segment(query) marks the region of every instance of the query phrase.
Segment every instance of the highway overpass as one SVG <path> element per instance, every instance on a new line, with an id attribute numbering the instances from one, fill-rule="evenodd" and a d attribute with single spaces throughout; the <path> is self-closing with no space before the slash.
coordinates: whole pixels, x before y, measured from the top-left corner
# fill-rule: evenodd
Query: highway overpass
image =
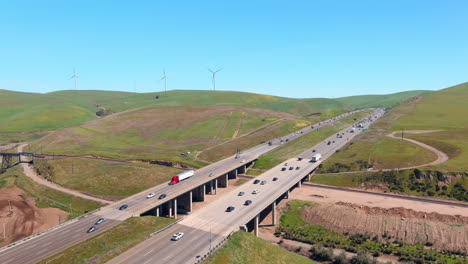
<path id="1" fill-rule="evenodd" d="M 257 234 L 258 230 L 258 225 L 268 214 L 272 213 L 272 225 L 276 224 L 277 219 L 275 213 L 276 204 L 283 199 L 287 199 L 290 191 L 301 186 L 303 181 L 308 181 L 311 174 L 319 166 L 320 162 L 312 162 L 310 158 L 314 153 L 321 153 L 324 159 L 328 158 L 361 131 L 370 125 L 372 121 L 365 121 L 362 128 L 350 133 L 352 126 L 340 132 L 344 137 L 333 136 L 301 154 L 296 158 L 290 159 L 247 182 L 200 209 L 164 231 L 159 233 L 109 262 L 109 264 L 166 263 L 197 263 L 232 233 L 239 230 L 252 231 Z M 178 241 L 170 241 L 171 235 L 176 232 L 182 232 L 186 235 Z M 266 181 L 265 185 L 254 184 L 254 180 Z M 225 212 L 228 206 L 235 206 L 234 210 L 230 212 Z M 245 205 L 245 200 L 251 200 L 253 204 Z M 376 117 L 380 117 L 383 112 L 379 112 Z M 243 196 L 239 196 L 239 192 L 245 192 Z M 251 192 L 258 190 L 257 195 Z M 274 182 L 273 178 L 278 178 Z"/>
<path id="2" fill-rule="evenodd" d="M 312 125 L 307 127 L 283 137 L 271 141 L 271 145 L 267 142 L 242 152 L 240 157 L 232 156 L 197 170 L 192 177 L 175 185 L 161 184 L 115 203 L 104 207 L 93 213 L 83 216 L 41 233 L 27 238 L 0 249 L 0 263 L 4 264 L 17 263 L 34 263 L 51 256 L 69 247 L 107 230 L 129 217 L 150 214 L 177 217 L 177 213 L 191 213 L 191 205 L 193 201 L 203 200 L 205 195 L 228 185 L 228 178 L 235 178 L 239 172 L 244 172 L 247 166 L 251 164 L 260 156 L 273 150 L 288 142 L 314 131 L 319 128 L 357 112 L 355 111 Z M 87 229 L 93 225 L 100 218 L 108 218 L 94 233 L 86 233 Z M 155 193 L 156 197 L 152 199 L 146 199 L 146 195 L 151 192 Z M 117 210 L 123 204 L 130 206 L 125 210 Z M 161 194 L 167 195 L 163 200 L 156 199 Z"/>

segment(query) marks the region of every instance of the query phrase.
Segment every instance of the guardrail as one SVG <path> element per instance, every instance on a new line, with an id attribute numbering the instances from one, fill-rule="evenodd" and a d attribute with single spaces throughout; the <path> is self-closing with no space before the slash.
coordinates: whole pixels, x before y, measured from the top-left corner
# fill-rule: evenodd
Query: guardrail
<path id="1" fill-rule="evenodd" d="M 197 264 L 201 262 L 207 258 L 213 253 L 225 244 L 230 237 L 236 232 L 239 232 L 237 231 L 232 231 L 228 236 L 224 237 L 222 237 L 222 239 L 204 254 L 202 255 L 198 255 L 193 263 L 193 264 Z"/>

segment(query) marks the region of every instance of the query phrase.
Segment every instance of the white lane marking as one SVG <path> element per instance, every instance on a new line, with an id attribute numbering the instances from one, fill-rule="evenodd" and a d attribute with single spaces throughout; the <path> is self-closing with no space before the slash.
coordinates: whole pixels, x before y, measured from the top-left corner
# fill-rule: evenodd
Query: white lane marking
<path id="1" fill-rule="evenodd" d="M 146 256 L 151 253 L 154 249 L 153 249 L 149 251 L 145 254 L 143 255 Z"/>
<path id="2" fill-rule="evenodd" d="M 152 258 L 150 258 L 150 259 L 143 263 L 144 264 L 146 264 L 150 262 L 151 260 L 152 262 Z"/>

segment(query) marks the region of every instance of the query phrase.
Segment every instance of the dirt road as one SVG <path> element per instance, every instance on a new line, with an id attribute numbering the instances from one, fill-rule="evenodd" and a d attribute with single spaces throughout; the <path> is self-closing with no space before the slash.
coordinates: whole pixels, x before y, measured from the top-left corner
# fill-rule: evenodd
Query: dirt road
<path id="1" fill-rule="evenodd" d="M 401 170 L 418 168 L 419 167 L 424 167 L 428 166 L 435 165 L 448 161 L 449 159 L 448 155 L 441 151 L 433 147 L 418 141 L 411 139 L 403 137 L 403 140 L 410 142 L 428 150 L 432 152 L 437 155 L 437 159 L 429 163 L 421 165 L 410 167 L 404 168 L 400 168 Z M 426 131 L 422 130 L 407 130 L 409 131 L 404 131 L 404 133 L 411 134 L 417 134 L 435 132 L 438 130 L 430 130 Z M 401 132 L 394 132 L 386 136 L 397 139 L 401 139 L 401 137 L 396 136 L 396 134 Z"/>
<path id="2" fill-rule="evenodd" d="M 37 183 L 43 185 L 61 192 L 65 193 L 86 199 L 96 201 L 104 204 L 108 204 L 111 202 L 110 201 L 84 194 L 78 191 L 69 189 L 61 186 L 52 182 L 46 180 L 38 175 L 37 174 L 31 165 L 26 163 L 21 163 L 21 165 L 23 169 L 25 175 L 30 178 Z M 19 152 L 23 152 L 23 149 L 28 145 L 26 144 L 22 144 L 18 146 L 17 151 Z"/>

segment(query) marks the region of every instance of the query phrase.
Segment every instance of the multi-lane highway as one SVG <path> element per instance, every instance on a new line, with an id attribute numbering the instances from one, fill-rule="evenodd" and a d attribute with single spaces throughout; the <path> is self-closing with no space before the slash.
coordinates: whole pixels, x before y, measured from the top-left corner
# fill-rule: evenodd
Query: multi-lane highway
<path id="1" fill-rule="evenodd" d="M 114 259 L 109 262 L 110 264 L 165 263 L 195 263 L 202 256 L 210 251 L 210 247 L 217 244 L 232 232 L 238 230 L 240 226 L 244 225 L 269 206 L 320 164 L 320 162 L 311 162 L 309 158 L 312 154 L 321 153 L 324 159 L 329 157 L 361 131 L 366 128 L 376 119 L 382 115 L 384 111 L 377 111 L 370 118 L 360 123 L 364 126 L 360 129 L 356 128 L 355 132 L 351 132 L 352 126 L 338 133 L 344 137 L 333 136 L 301 154 L 302 159 L 295 158 L 277 166 L 226 194 L 185 218 L 175 225 L 156 235 Z M 184 237 L 177 241 L 170 241 L 172 234 L 178 232 L 185 233 Z M 253 184 L 254 180 L 266 181 L 266 184 Z M 226 212 L 227 206 L 235 206 L 234 211 Z M 253 204 L 245 205 L 245 200 L 251 200 Z M 245 192 L 243 196 L 239 196 L 239 192 Z M 257 195 L 252 192 L 258 190 Z M 274 182 L 273 178 L 278 178 Z"/>
<path id="2" fill-rule="evenodd" d="M 34 263 L 51 256 L 69 247 L 104 231 L 116 225 L 121 221 L 133 216 L 137 216 L 145 211 L 161 204 L 165 203 L 186 192 L 215 178 L 225 174 L 237 168 L 243 164 L 240 163 L 247 163 L 256 159 L 261 155 L 273 150 L 281 146 L 281 144 L 288 142 L 314 131 L 318 128 L 322 127 L 356 112 L 354 111 L 313 125 L 300 130 L 278 139 L 272 140 L 271 144 L 267 143 L 261 144 L 253 148 L 243 151 L 238 159 L 232 156 L 220 161 L 197 170 L 191 178 L 174 185 L 162 184 L 139 193 L 108 206 L 102 208 L 96 212 L 66 223 L 53 229 L 43 233 L 18 242 L 14 246 L 6 247 L 0 249 L 0 263 L 4 264 L 15 263 Z M 98 218 L 105 218 L 109 220 L 99 225 L 98 229 L 92 233 L 86 233 L 86 230 L 94 224 Z M 146 199 L 146 194 L 151 192 L 155 193 L 156 197 L 152 199 Z M 129 209 L 123 210 L 117 210 L 122 204 L 127 204 Z M 156 198 L 161 194 L 167 194 L 166 198 L 159 200 Z"/>

